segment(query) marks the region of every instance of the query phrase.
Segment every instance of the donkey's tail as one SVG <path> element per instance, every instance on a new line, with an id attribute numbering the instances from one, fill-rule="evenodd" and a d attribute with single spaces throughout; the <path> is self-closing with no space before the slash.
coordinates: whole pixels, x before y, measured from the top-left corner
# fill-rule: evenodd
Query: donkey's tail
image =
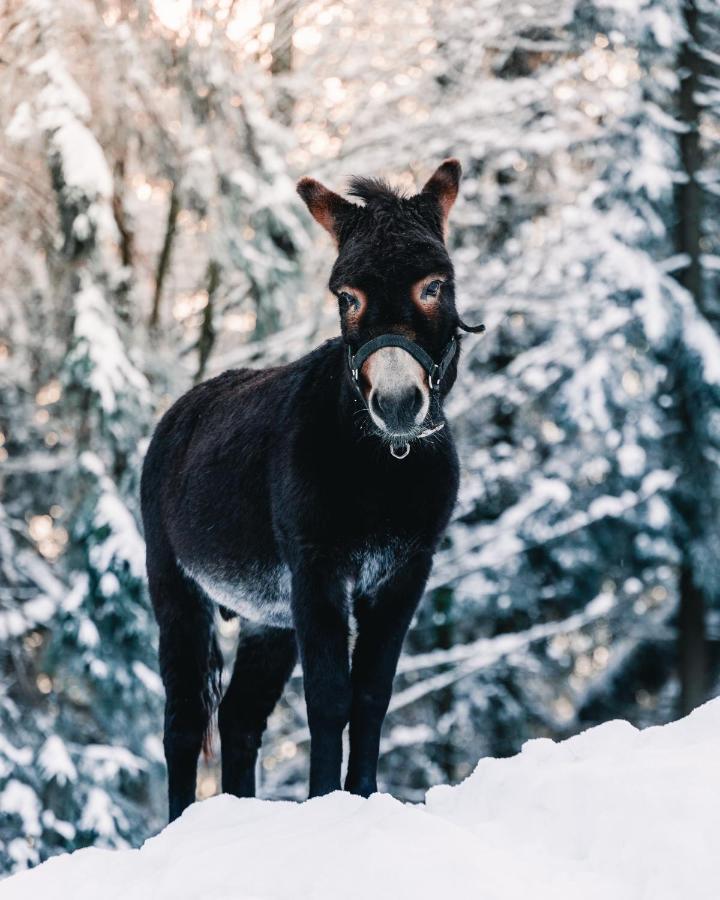
<path id="1" fill-rule="evenodd" d="M 214 721 L 222 693 L 223 657 L 218 643 L 214 615 L 214 605 L 191 577 L 181 570 L 176 562 L 168 559 L 169 553 L 156 553 L 157 543 L 148 541 L 148 568 L 150 591 L 160 631 L 159 650 L 160 671 L 166 692 L 166 712 L 165 735 L 184 734 L 186 740 L 200 741 L 200 747 L 206 760 L 212 756 Z"/>
<path id="2" fill-rule="evenodd" d="M 203 692 L 202 701 L 206 716 L 206 727 L 203 735 L 202 746 L 202 753 L 206 764 L 214 757 L 214 737 L 217 726 L 217 713 L 222 695 L 223 658 L 216 637 L 213 631 L 208 657 L 208 667 L 206 688 Z"/>

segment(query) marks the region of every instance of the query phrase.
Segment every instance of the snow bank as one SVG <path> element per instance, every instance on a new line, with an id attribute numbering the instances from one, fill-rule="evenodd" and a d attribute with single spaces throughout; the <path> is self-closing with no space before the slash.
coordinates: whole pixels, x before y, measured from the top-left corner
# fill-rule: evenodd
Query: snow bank
<path id="1" fill-rule="evenodd" d="M 1 900 L 102 898 L 230 900 L 295 900 L 411 898 L 481 898 L 485 900 L 600 900 L 664 900 L 718 898 L 718 860 L 720 856 L 720 703 L 717 699 L 678 723 L 640 732 L 625 722 L 611 722 L 559 744 L 546 740 L 530 741 L 515 758 L 482 760 L 472 776 L 458 787 L 437 787 L 428 793 L 425 806 L 403 804 L 384 794 L 365 800 L 341 793 L 298 804 L 218 797 L 194 805 L 177 821 L 138 850 L 112 851 L 89 849 L 55 859 L 6 881 L 0 888 Z"/>

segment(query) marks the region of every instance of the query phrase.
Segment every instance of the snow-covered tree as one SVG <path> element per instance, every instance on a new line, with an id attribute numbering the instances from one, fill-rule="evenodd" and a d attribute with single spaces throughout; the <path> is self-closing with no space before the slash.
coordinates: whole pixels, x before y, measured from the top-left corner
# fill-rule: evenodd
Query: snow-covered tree
<path id="1" fill-rule="evenodd" d="M 715 465 L 718 339 L 692 297 L 673 278 L 685 263 L 676 251 L 675 224 L 680 216 L 676 186 L 683 183 L 678 68 L 686 31 L 678 4 L 526 4 L 521 10 L 489 2 L 473 8 L 451 5 L 432 21 L 421 10 L 411 22 L 427 62 L 403 77 L 392 58 L 359 71 L 339 29 L 328 38 L 342 90 L 371 96 L 351 114 L 355 128 L 328 169 L 364 171 L 370 161 L 385 174 L 421 172 L 419 154 L 460 155 L 467 170 L 453 232 L 460 305 L 466 319 L 485 318 L 488 336 L 465 340 L 464 375 L 450 405 L 465 467 L 463 499 L 409 642 L 412 653 L 402 664 L 385 744 L 386 783 L 411 795 L 431 781 L 465 775 L 474 755 L 510 753 L 533 734 L 560 734 L 619 713 L 646 722 L 669 718 L 700 698 L 687 699 L 688 673 L 677 660 L 689 632 L 682 611 L 688 596 L 688 570 L 707 581 L 702 607 L 718 604 L 711 580 L 718 490 Z M 284 763 L 282 737 L 275 746 L 271 785 L 299 762 Z M 322 46 L 314 54 L 314 75 L 324 62 Z M 694 638 L 695 653 L 705 645 L 702 633 Z"/>
<path id="2" fill-rule="evenodd" d="M 718 673 L 711 645 L 718 621 L 718 325 L 719 18 L 712 0 L 531 0 L 527 3 L 283 0 L 259 4 L 22 0 L 0 11 L 0 499 L 0 729 L 0 868 L 19 867 L 71 846 L 138 842 L 163 816 L 160 695 L 136 514 L 139 467 L 153 420 L 189 383 L 233 365 L 269 365 L 297 356 L 337 329 L 336 311 L 324 291 L 333 248 L 312 226 L 293 191 L 296 177 L 311 173 L 340 189 L 350 173 L 385 175 L 410 191 L 447 154 L 462 159 L 465 175 L 451 230 L 460 310 L 467 321 L 486 321 L 487 335 L 464 338 L 461 377 L 448 405 L 463 464 L 462 497 L 403 656 L 383 742 L 382 781 L 400 796 L 419 799 L 429 784 L 464 777 L 480 755 L 512 753 L 527 736 L 563 734 L 619 714 L 639 723 L 663 722 L 705 697 Z M 262 760 L 262 790 L 277 797 L 304 794 L 308 738 L 299 672 L 273 717 Z M 202 775 L 202 796 L 218 787 L 213 766 Z M 229 654 L 237 623 L 221 624 Z"/>
<path id="3" fill-rule="evenodd" d="M 62 10 L 37 4 L 32 46 L 37 56 L 26 67 L 29 79 L 25 98 L 15 110 L 6 132 L 13 143 L 38 152 L 46 165 L 46 181 L 54 200 L 56 231 L 44 257 L 36 252 L 35 265 L 45 265 L 48 295 L 28 299 L 47 306 L 58 331 L 41 369 L 50 379 L 36 391 L 33 422 L 59 429 L 46 431 L 44 444 L 59 451 L 46 462 L 32 455 L 15 461 L 27 477 L 23 484 L 10 469 L 7 507 L 16 517 L 27 502 L 28 538 L 35 542 L 37 556 L 32 569 L 6 573 L 11 601 L 18 583 L 28 593 L 40 572 L 43 595 L 29 597 L 9 619 L 19 644 L 15 664 L 34 674 L 10 689 L 2 717 L 7 718 L 2 835 L 4 867 L 37 861 L 55 850 L 95 843 L 123 843 L 156 821 L 148 811 L 150 793 L 160 774 L 158 731 L 161 691 L 154 660 L 154 633 L 144 588 L 144 548 L 135 523 L 134 499 L 139 461 L 139 441 L 149 427 L 152 408 L 149 386 L 128 351 L 126 330 L 119 318 L 118 298 L 125 295 L 125 273 L 114 252 L 117 235 L 112 212 L 113 181 L 105 152 L 91 127 L 92 106 L 67 65 L 60 43 Z M 9 331 L 8 354 L 22 360 L 36 350 L 28 322 Z M 30 405 L 7 409 L 9 436 L 17 443 L 16 429 Z M 21 690 L 32 715 L 20 717 L 14 691 Z M 8 549 L 17 538 L 17 526 L 4 532 Z M 34 384 L 32 369 L 26 382 L 15 382 L 18 391 Z M 50 576 L 48 568 L 59 556 L 57 573 Z M 58 470 L 62 477 L 47 478 L 45 472 Z"/>

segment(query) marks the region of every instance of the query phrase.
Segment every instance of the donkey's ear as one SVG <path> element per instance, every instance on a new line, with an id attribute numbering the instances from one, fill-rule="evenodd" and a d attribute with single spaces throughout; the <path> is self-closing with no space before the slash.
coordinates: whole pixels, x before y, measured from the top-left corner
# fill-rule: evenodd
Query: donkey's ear
<path id="1" fill-rule="evenodd" d="M 297 183 L 297 191 L 307 206 L 311 214 L 315 219 L 331 236 L 337 245 L 339 243 L 340 220 L 344 212 L 352 208 L 353 204 L 327 188 L 315 179 L 304 177 Z"/>
<path id="2" fill-rule="evenodd" d="M 421 193 L 433 197 L 437 203 L 442 217 L 443 231 L 447 226 L 448 216 L 458 194 L 461 175 L 462 171 L 460 162 L 454 158 L 450 158 L 443 161 L 424 186 Z"/>

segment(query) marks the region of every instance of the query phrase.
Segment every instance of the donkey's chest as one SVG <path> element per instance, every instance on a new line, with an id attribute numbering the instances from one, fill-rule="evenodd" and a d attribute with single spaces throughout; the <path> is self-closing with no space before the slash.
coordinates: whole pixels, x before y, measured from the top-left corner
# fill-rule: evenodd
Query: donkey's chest
<path id="1" fill-rule="evenodd" d="M 350 559 L 350 569 L 349 584 L 354 594 L 372 594 L 393 576 L 409 557 L 409 544 L 399 540 L 391 539 L 386 541 L 370 542 L 352 552 Z"/>

